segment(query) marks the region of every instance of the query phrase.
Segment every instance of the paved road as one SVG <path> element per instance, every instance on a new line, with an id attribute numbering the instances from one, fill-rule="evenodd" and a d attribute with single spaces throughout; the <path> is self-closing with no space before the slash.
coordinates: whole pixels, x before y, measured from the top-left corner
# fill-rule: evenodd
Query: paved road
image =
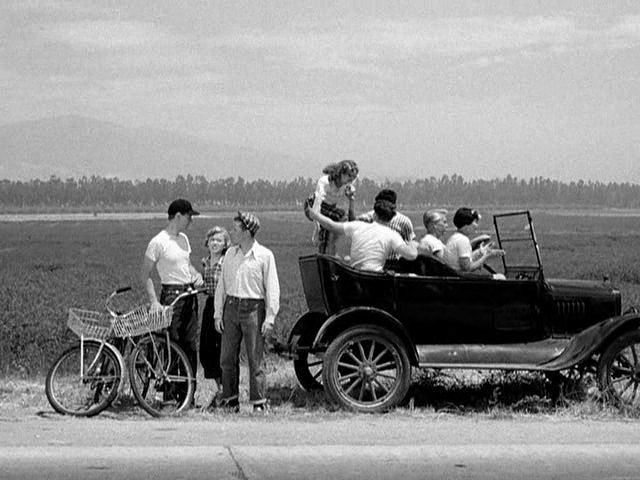
<path id="1" fill-rule="evenodd" d="M 37 418 L 0 420 L 0 479 L 44 478 L 53 479 L 194 479 L 364 479 L 413 478 L 556 479 L 640 479 L 640 422 L 553 421 L 549 420 L 472 420 L 453 417 L 393 417 L 364 415 L 335 419 L 254 417 L 156 420 Z"/>

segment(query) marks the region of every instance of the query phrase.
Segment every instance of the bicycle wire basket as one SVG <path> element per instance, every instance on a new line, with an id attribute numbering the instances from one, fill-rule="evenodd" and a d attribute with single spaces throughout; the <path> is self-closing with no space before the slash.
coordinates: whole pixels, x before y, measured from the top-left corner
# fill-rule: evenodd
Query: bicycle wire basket
<path id="1" fill-rule="evenodd" d="M 166 328 L 171 324 L 173 310 L 173 306 L 163 306 L 161 310 L 153 311 L 149 308 L 149 305 L 141 305 L 124 314 L 115 317 L 113 321 L 113 332 L 114 336 L 122 338 L 132 336 L 137 336 Z"/>
<path id="2" fill-rule="evenodd" d="M 67 326 L 79 337 L 92 338 L 100 340 L 104 340 L 111 336 L 113 330 L 112 321 L 112 317 L 106 313 L 80 309 L 76 308 L 70 308 L 67 322 Z"/>

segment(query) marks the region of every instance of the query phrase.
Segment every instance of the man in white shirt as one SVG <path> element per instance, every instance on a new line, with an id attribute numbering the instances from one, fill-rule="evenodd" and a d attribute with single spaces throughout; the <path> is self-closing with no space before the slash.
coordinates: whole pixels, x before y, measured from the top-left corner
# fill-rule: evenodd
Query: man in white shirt
<path id="1" fill-rule="evenodd" d="M 254 411 L 264 411 L 266 404 L 266 381 L 263 365 L 265 337 L 272 331 L 279 308 L 279 299 L 280 291 L 275 261 L 273 253 L 255 240 L 255 235 L 260 227 L 259 219 L 251 213 L 238 212 L 230 233 L 232 245 L 225 254 L 220 278 L 215 291 L 215 327 L 222 335 L 221 346 L 222 396 L 219 405 L 226 407 L 233 411 L 239 411 L 238 393 L 239 389 L 239 358 L 241 341 L 244 337 L 249 367 L 249 395 Z"/>
<path id="2" fill-rule="evenodd" d="M 377 200 L 374 205 L 374 220 L 372 224 L 360 221 L 346 222 L 336 222 L 318 212 L 308 209 L 308 215 L 314 220 L 318 221 L 323 227 L 336 233 L 345 235 L 351 239 L 350 260 L 352 266 L 361 269 L 371 271 L 382 271 L 387 259 L 391 254 L 396 253 L 403 258 L 414 260 L 417 256 L 417 250 L 415 242 L 406 243 L 398 233 L 387 226 L 395 212 L 395 204 L 387 200 Z"/>
<path id="3" fill-rule="evenodd" d="M 199 215 L 188 200 L 177 199 L 168 206 L 168 225 L 149 242 L 145 254 L 141 271 L 141 280 L 147 293 L 152 309 L 159 309 L 161 305 L 168 305 L 179 295 L 190 288 L 203 286 L 203 278 L 190 261 L 191 247 L 187 236 L 184 232 L 191 224 L 193 216 Z M 186 353 L 195 376 L 197 369 L 198 313 L 197 296 L 193 295 L 179 300 L 174 307 L 172 322 L 169 328 L 170 336 Z M 154 268 L 157 270 L 162 285 L 160 299 L 157 298 L 151 274 Z"/>
<path id="4" fill-rule="evenodd" d="M 387 200 L 394 206 L 394 211 L 391 219 L 385 224 L 391 229 L 399 233 L 403 240 L 408 243 L 415 239 L 415 234 L 412 222 L 407 216 L 401 213 L 396 211 L 397 196 L 396 191 L 389 189 L 383 189 L 375 196 L 374 203 L 380 200 Z M 374 221 L 375 212 L 372 210 L 359 216 L 356 219 L 366 222 L 371 223 Z M 400 257 L 397 253 L 393 252 L 387 257 L 394 260 L 400 258 Z"/>
<path id="5" fill-rule="evenodd" d="M 418 251 L 420 255 L 430 255 L 442 259 L 443 257 L 445 246 L 442 240 L 447 227 L 446 210 L 429 210 L 423 214 L 423 220 L 427 233 L 419 242 Z"/>

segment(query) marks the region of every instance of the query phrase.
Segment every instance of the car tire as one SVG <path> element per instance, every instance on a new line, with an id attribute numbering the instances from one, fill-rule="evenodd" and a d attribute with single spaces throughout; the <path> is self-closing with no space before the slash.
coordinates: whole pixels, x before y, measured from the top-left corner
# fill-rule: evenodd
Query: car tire
<path id="1" fill-rule="evenodd" d="M 640 330 L 633 330 L 623 334 L 607 346 L 599 360 L 597 374 L 599 387 L 604 396 L 621 408 L 630 408 L 637 409 L 640 405 Z"/>
<path id="2" fill-rule="evenodd" d="M 410 386 L 411 368 L 405 347 L 397 335 L 382 327 L 370 325 L 353 327 L 341 333 L 330 343 L 324 358 L 323 381 L 326 393 L 335 401 L 343 407 L 361 412 L 372 413 L 385 411 L 395 406 L 403 400 Z"/>
<path id="3" fill-rule="evenodd" d="M 294 370 L 298 381 L 301 387 L 308 392 L 319 390 L 323 388 L 322 380 L 323 364 L 322 358 L 307 352 L 299 352 L 293 362 Z"/>

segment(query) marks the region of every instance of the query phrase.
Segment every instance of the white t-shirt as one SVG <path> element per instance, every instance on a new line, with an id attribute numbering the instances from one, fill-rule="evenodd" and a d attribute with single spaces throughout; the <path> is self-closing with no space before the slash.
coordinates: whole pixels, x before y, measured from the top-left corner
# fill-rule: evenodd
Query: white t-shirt
<path id="1" fill-rule="evenodd" d="M 445 247 L 443 242 L 432 234 L 426 234 L 420 241 L 419 245 L 419 249 L 428 251 L 430 254 L 438 257 L 442 257 Z"/>
<path id="2" fill-rule="evenodd" d="M 144 255 L 155 263 L 162 284 L 189 284 L 196 280 L 192 278 L 190 258 L 191 249 L 188 238 L 183 232 L 179 233 L 177 237 L 172 237 L 166 230 L 162 230 L 156 236 L 152 238 Z"/>
<path id="3" fill-rule="evenodd" d="M 456 270 L 460 270 L 460 258 L 468 258 L 470 262 L 472 259 L 472 247 L 469 238 L 465 235 L 459 232 L 454 232 L 449 238 L 446 244 L 444 251 L 443 259 L 445 263 Z"/>
<path id="4" fill-rule="evenodd" d="M 382 271 L 387 258 L 390 253 L 405 244 L 401 236 L 395 231 L 385 226 L 378 223 L 368 223 L 360 221 L 353 221 L 344 224 L 345 235 L 351 239 L 351 246 L 350 253 L 352 266 L 363 270 L 374 271 Z"/>

